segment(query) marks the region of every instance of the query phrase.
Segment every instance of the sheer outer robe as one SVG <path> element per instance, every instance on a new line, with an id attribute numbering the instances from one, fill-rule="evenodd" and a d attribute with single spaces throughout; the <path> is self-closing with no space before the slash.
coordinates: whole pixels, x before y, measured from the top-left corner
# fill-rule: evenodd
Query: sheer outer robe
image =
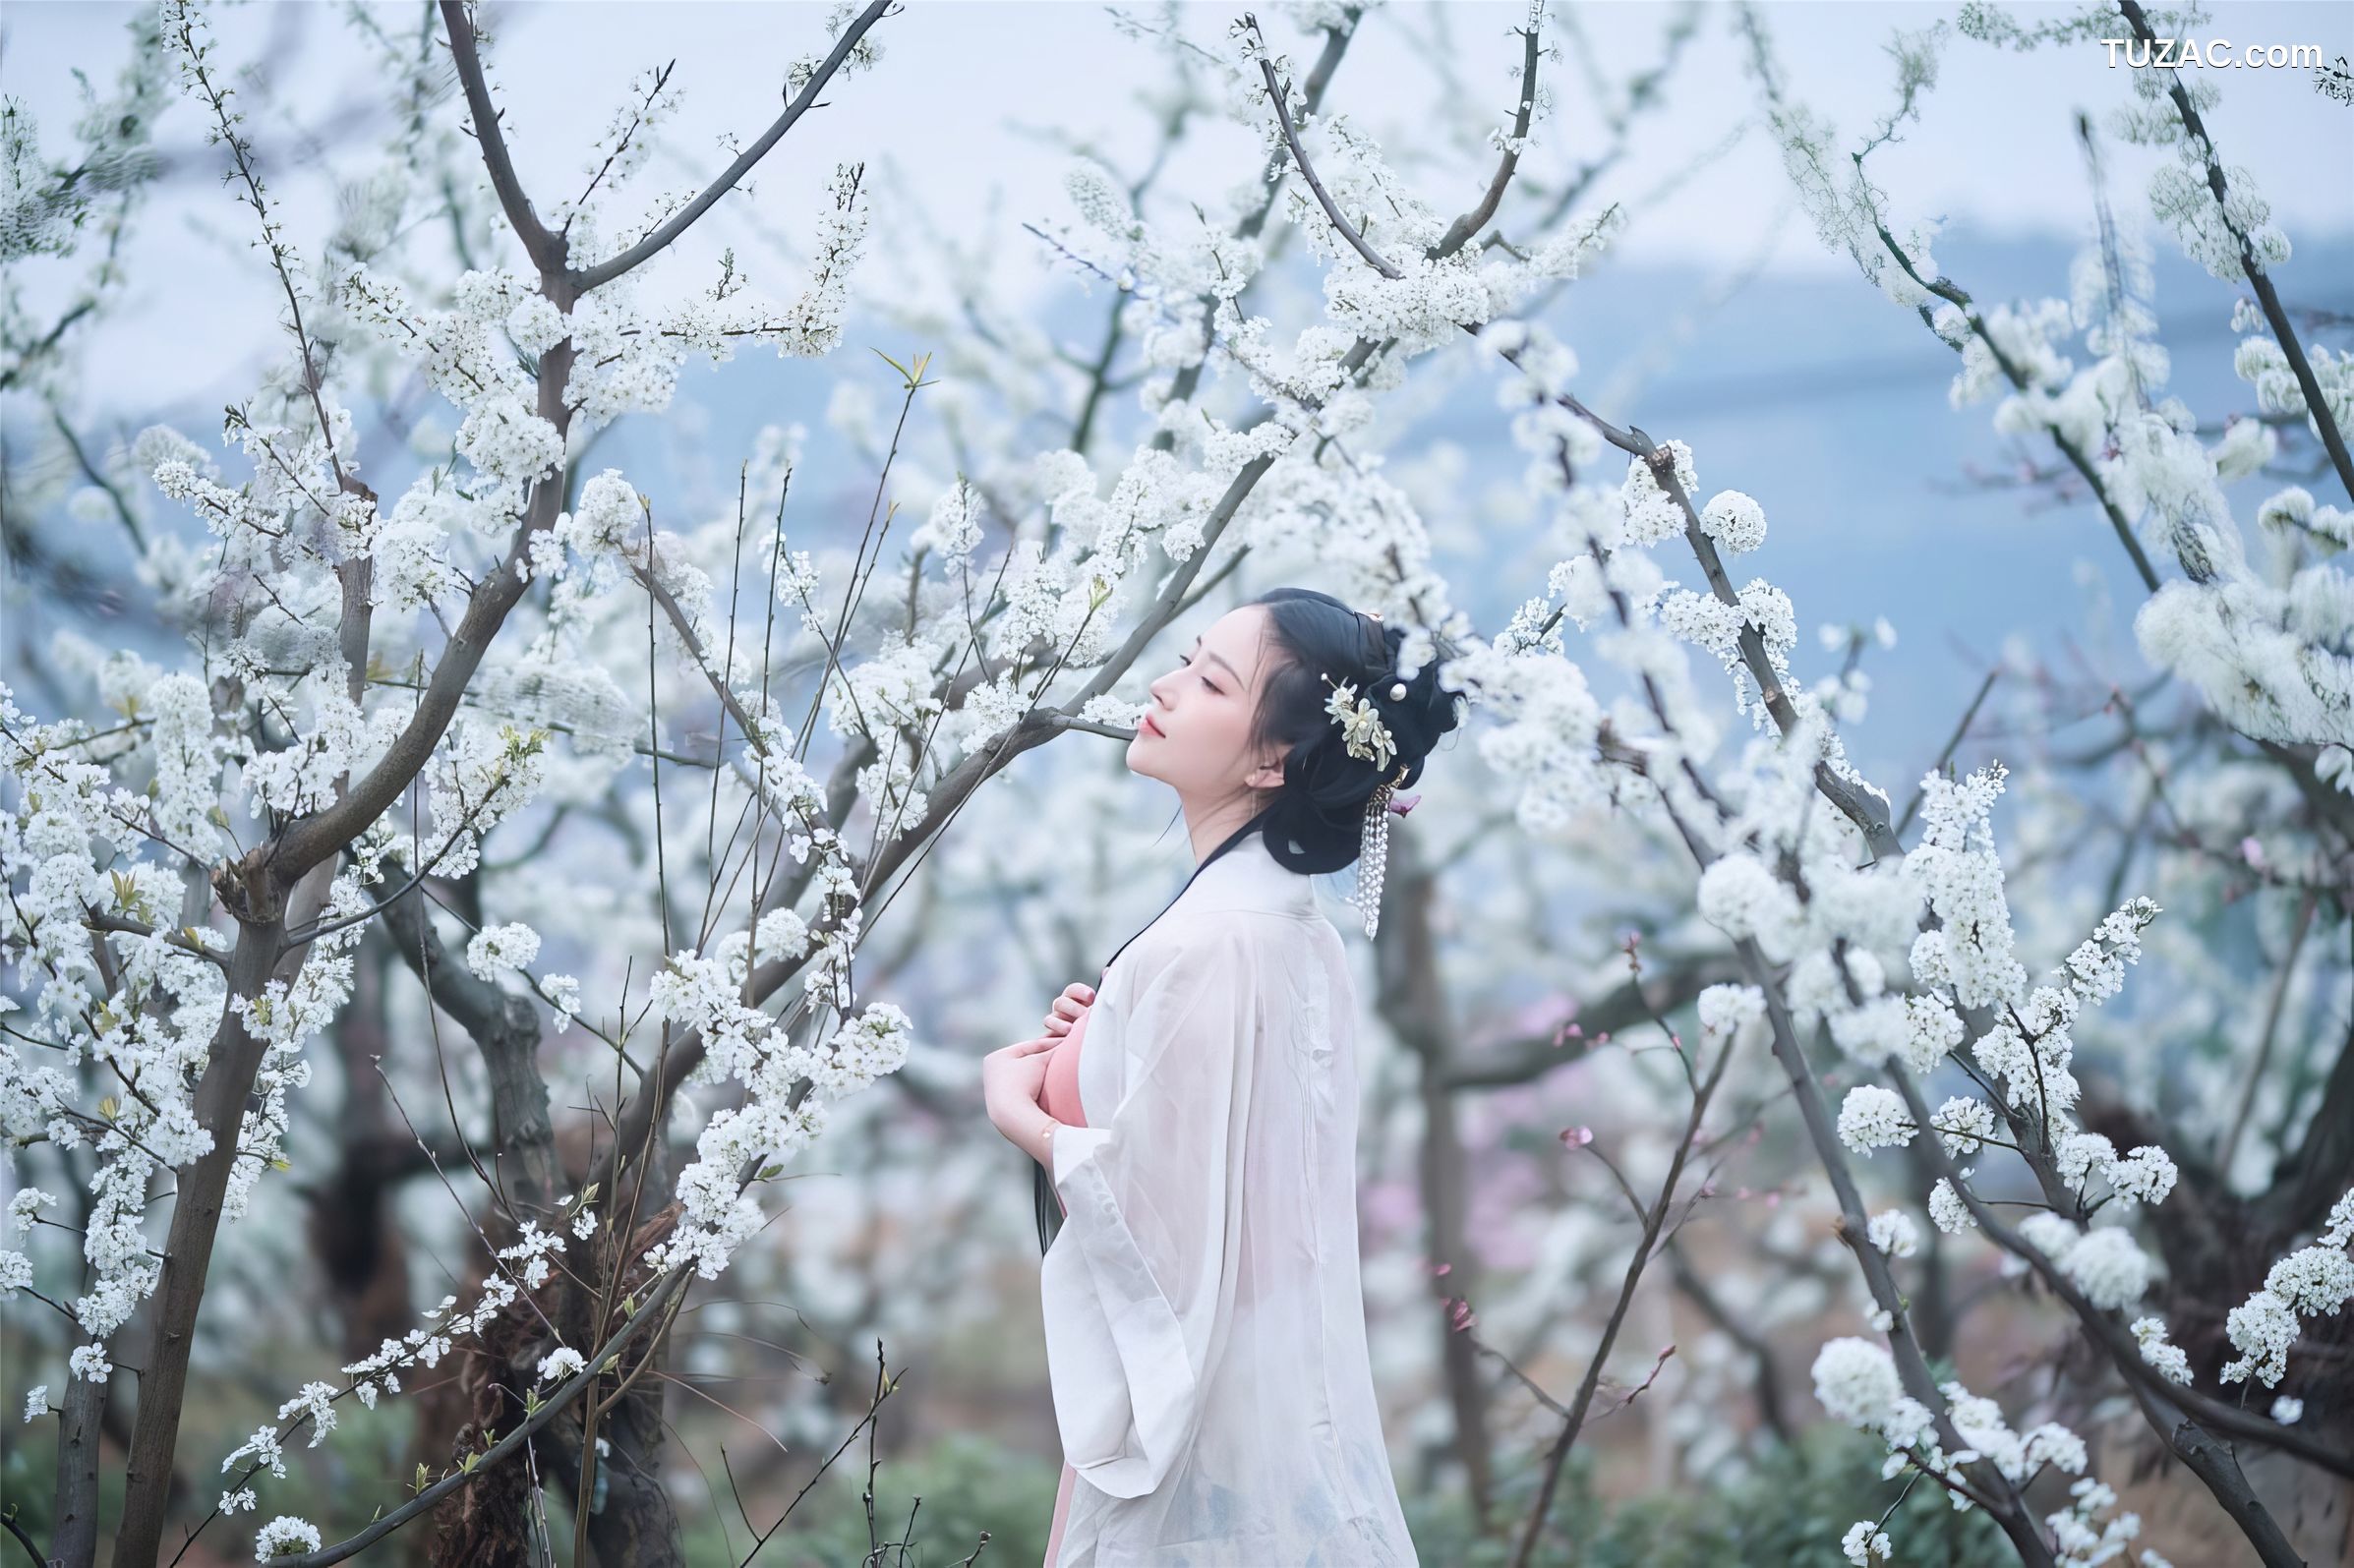
<path id="1" fill-rule="evenodd" d="M 1089 1125 L 1055 1132 L 1052 1177 L 1068 1212 L 1043 1262 L 1041 1286 L 1050 1378 L 1065 1456 L 1078 1474 L 1056 1568 L 1125 1565 L 1388 1565 L 1416 1563 L 1384 1451 L 1367 1351 L 1356 1230 L 1354 993 L 1338 932 L 1317 908 L 1310 879 L 1281 868 L 1256 835 L 1204 869 L 1150 929 L 1130 943 L 1102 977 L 1079 1070 Z"/>

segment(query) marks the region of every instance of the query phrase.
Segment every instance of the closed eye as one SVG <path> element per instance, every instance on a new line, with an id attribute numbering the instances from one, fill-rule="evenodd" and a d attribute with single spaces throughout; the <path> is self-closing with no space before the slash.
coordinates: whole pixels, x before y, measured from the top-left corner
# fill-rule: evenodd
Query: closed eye
<path id="1" fill-rule="evenodd" d="M 1207 677 L 1204 676 L 1201 682 L 1211 691 L 1219 690 Z M 1191 662 L 1189 657 L 1185 655 L 1180 655 L 1181 664 L 1190 667 Z"/>

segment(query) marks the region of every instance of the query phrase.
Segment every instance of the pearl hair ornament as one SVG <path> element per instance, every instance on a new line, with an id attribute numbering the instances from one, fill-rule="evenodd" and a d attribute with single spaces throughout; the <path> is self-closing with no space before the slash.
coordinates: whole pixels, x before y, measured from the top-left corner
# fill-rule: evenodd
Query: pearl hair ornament
<path id="1" fill-rule="evenodd" d="M 1402 679 L 1392 683 L 1388 694 L 1392 701 L 1401 700 L 1407 695 L 1407 684 Z M 1359 611 L 1378 623 L 1382 620 L 1382 612 L 1376 609 Z"/>

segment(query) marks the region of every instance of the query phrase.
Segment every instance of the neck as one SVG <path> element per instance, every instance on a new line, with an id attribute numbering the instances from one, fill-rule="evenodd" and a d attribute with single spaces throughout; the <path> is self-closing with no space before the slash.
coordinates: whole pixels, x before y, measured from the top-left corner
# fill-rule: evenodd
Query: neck
<path id="1" fill-rule="evenodd" d="M 1198 807 L 1191 801 L 1185 802 L 1185 814 L 1190 842 L 1198 868 L 1229 837 L 1255 814 L 1261 805 L 1256 796 L 1245 796 L 1211 806 Z"/>

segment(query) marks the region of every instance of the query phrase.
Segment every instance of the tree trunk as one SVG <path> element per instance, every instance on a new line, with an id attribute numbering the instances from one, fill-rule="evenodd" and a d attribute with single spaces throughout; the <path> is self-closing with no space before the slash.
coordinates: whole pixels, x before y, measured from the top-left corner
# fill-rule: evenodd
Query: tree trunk
<path id="1" fill-rule="evenodd" d="M 1424 1128 L 1417 1167 L 1432 1264 L 1447 1264 L 1448 1273 L 1432 1277 L 1442 1374 L 1455 1428 L 1454 1451 L 1464 1470 L 1475 1521 L 1486 1532 L 1493 1502 L 1493 1451 L 1476 1345 L 1459 1327 L 1458 1309 L 1450 1298 L 1467 1303 L 1477 1290 L 1478 1260 L 1468 1239 L 1466 1172 L 1448 1072 L 1452 1064 L 1452 1031 L 1429 911 L 1436 884 L 1420 856 L 1412 834 L 1392 829 L 1382 923 L 1390 957 L 1399 963 L 1399 978 L 1384 982 L 1377 1007 L 1383 1017 L 1416 1054 Z"/>

